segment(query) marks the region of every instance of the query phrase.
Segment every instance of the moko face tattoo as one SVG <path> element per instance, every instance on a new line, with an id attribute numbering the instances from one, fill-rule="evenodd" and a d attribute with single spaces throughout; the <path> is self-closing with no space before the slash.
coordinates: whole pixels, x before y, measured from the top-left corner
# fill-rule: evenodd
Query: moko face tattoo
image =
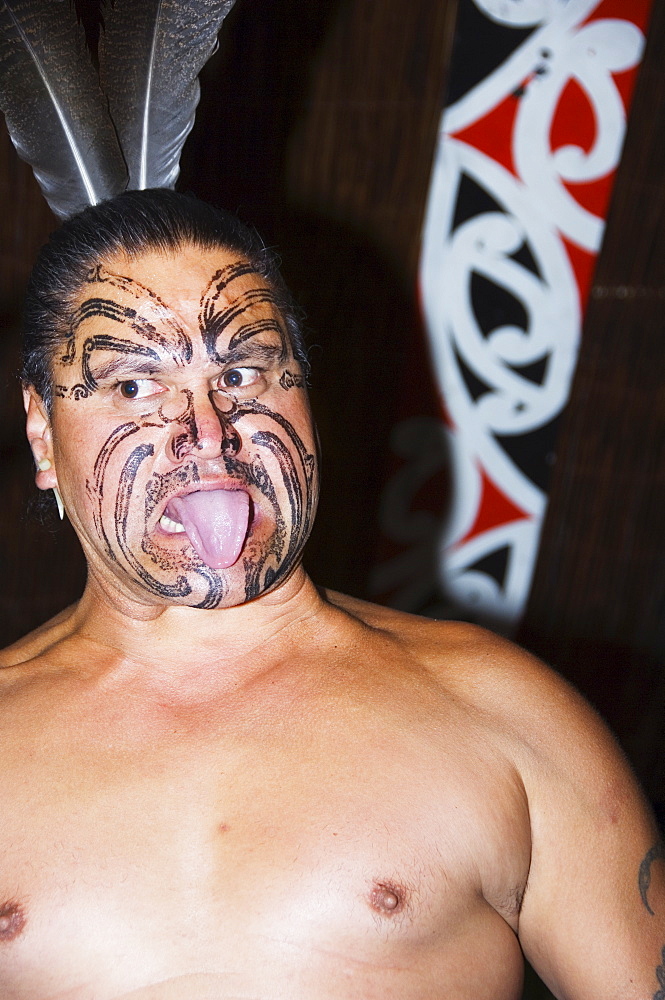
<path id="1" fill-rule="evenodd" d="M 71 319 L 67 344 L 54 361 L 55 396 L 52 423 L 56 471 L 65 506 L 85 550 L 91 571 L 145 602 L 211 608 L 228 607 L 254 599 L 286 578 L 298 563 L 313 520 L 318 492 L 313 428 L 302 376 L 272 289 L 247 261 L 228 251 L 203 252 L 188 247 L 176 255 L 147 254 L 136 260 L 118 259 L 92 269 Z"/>

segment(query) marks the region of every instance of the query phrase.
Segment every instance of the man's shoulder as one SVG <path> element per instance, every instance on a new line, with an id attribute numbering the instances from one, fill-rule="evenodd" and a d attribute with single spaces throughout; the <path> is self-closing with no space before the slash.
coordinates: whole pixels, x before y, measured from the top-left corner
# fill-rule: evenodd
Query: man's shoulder
<path id="1" fill-rule="evenodd" d="M 69 625 L 75 605 L 65 609 L 49 620 L 4 648 L 0 649 L 0 679 L 6 669 L 11 668 L 29 667 L 31 663 L 36 663 L 65 637 L 70 633 Z"/>
<path id="2" fill-rule="evenodd" d="M 465 622 L 429 619 L 373 604 L 329 591 L 327 597 L 334 605 L 372 629 L 378 630 L 389 637 L 389 641 L 402 648 L 406 657 L 417 662 L 441 687 L 443 691 L 485 718 L 489 727 L 497 725 L 516 734 L 519 743 L 527 742 L 542 748 L 547 734 L 569 728 L 577 735 L 602 740 L 606 731 L 596 712 L 576 689 L 556 671 L 513 642 L 484 628 Z"/>
<path id="3" fill-rule="evenodd" d="M 331 590 L 325 590 L 325 597 L 333 605 L 372 629 L 380 631 L 392 637 L 397 641 L 415 644 L 424 651 L 430 643 L 440 650 L 442 646 L 464 646 L 470 642 L 483 644 L 494 641 L 501 642 L 500 638 L 487 630 L 465 622 L 445 619 L 435 619 L 401 611 L 387 606 L 377 604 Z"/>
<path id="4" fill-rule="evenodd" d="M 415 657 L 435 673 L 456 676 L 462 684 L 466 679 L 478 682 L 484 677 L 490 682 L 506 682 L 514 673 L 516 682 L 522 683 L 539 678 L 542 673 L 556 678 L 555 673 L 516 644 L 482 627 L 464 621 L 432 619 L 375 604 L 332 591 L 326 591 L 326 597 L 331 603 L 370 629 L 382 633 L 397 644 L 403 646 L 405 653 Z"/>

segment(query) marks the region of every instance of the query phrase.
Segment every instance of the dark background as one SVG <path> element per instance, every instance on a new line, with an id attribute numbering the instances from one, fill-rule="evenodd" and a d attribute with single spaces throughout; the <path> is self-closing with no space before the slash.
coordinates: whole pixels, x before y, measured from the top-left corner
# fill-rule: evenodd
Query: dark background
<path id="1" fill-rule="evenodd" d="M 432 412 L 435 395 L 424 359 L 415 294 L 419 238 L 454 29 L 455 3 L 447 0 L 239 0 L 225 25 L 220 48 L 205 70 L 198 122 L 184 152 L 180 187 L 236 211 L 282 251 L 285 276 L 305 311 L 313 365 L 312 398 L 324 448 L 323 505 L 305 561 L 316 581 L 366 597 L 369 571 L 381 544 L 377 524 L 378 495 L 389 464 L 388 437 L 407 385 L 406 370 L 422 370 L 417 382 L 423 412 Z M 578 684 L 613 725 L 656 806 L 665 803 L 665 651 L 664 493 L 665 407 L 662 319 L 665 308 L 664 72 L 665 6 L 657 3 L 591 299 L 570 406 L 563 421 L 541 553 L 528 609 L 518 638 Z M 4 131 L 0 136 L 0 461 L 3 475 L 0 484 L 0 645 L 12 641 L 79 596 L 85 573 L 70 527 L 43 528 L 26 512 L 34 492 L 29 452 L 24 442 L 17 380 L 20 300 L 31 262 L 54 223 L 27 167 L 19 162 Z"/>

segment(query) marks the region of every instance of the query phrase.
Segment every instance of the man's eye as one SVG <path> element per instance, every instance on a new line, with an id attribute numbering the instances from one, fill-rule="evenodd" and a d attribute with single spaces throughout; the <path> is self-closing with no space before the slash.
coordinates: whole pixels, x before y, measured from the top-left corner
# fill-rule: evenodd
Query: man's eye
<path id="1" fill-rule="evenodd" d="M 258 381 L 260 374 L 258 369 L 250 367 L 244 367 L 242 368 L 237 368 L 226 371 L 220 378 L 220 388 L 241 388 L 252 385 Z"/>
<path id="2" fill-rule="evenodd" d="M 121 395 L 127 399 L 133 399 L 142 398 L 159 393 L 163 390 L 159 383 L 151 379 L 140 379 L 136 380 L 127 380 L 118 384 L 118 388 Z"/>

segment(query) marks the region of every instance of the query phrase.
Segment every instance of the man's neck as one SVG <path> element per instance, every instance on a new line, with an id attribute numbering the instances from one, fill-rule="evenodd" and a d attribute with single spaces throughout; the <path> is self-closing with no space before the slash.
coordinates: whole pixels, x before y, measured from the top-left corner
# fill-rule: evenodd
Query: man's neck
<path id="1" fill-rule="evenodd" d="M 105 648 L 115 661 L 129 671 L 138 667 L 158 683 L 188 683 L 195 675 L 205 685 L 209 673 L 222 683 L 239 682 L 257 664 L 268 667 L 287 656 L 296 637 L 301 645 L 308 629 L 318 631 L 320 616 L 331 610 L 302 568 L 298 568 L 286 581 L 274 590 L 246 604 L 226 609 L 210 610 L 182 607 L 149 607 L 108 591 L 91 576 L 82 599 L 74 609 L 67 623 L 67 630 L 71 636 Z"/>

